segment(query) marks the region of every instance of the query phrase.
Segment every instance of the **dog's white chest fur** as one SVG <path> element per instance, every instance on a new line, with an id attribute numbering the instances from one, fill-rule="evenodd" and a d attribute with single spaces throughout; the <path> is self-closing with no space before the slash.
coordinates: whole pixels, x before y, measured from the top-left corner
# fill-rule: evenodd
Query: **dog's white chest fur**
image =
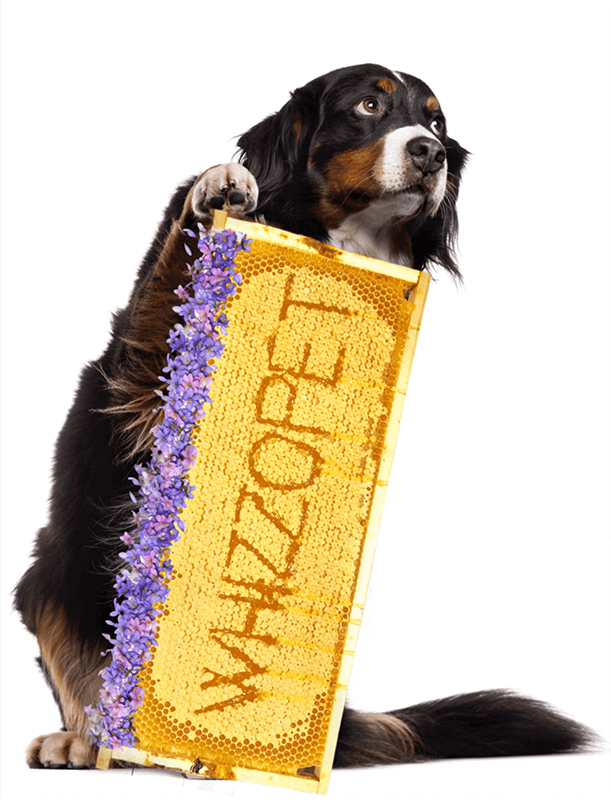
<path id="1" fill-rule="evenodd" d="M 329 231 L 329 244 L 340 249 L 410 267 L 414 266 L 407 254 L 394 252 L 391 228 L 398 218 L 406 220 L 415 214 L 424 202 L 421 192 L 406 192 L 390 198 L 373 201 L 367 208 L 350 216 L 336 228 Z"/>

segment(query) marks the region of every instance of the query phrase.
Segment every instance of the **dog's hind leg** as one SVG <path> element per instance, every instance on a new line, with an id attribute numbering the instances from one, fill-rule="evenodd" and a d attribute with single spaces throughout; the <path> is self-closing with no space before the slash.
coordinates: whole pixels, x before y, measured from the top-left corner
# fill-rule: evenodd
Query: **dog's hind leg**
<path id="1" fill-rule="evenodd" d="M 75 769 L 85 769 L 95 766 L 98 747 L 90 743 L 88 734 L 89 720 L 84 710 L 85 706 L 96 703 L 102 683 L 99 673 L 109 660 L 100 656 L 105 644 L 103 638 L 94 643 L 83 641 L 69 624 L 61 608 L 47 606 L 38 617 L 36 632 L 41 652 L 39 663 L 60 710 L 63 727 L 61 731 L 37 737 L 29 745 L 26 756 L 30 768 Z"/>

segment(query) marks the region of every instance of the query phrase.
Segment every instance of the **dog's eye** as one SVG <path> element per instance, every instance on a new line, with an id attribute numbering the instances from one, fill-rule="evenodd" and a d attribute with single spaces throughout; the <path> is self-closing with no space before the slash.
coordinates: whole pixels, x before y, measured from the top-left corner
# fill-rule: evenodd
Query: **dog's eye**
<path id="1" fill-rule="evenodd" d="M 434 133 L 438 135 L 438 136 L 442 134 L 444 129 L 444 125 L 442 120 L 440 118 L 436 118 L 431 122 L 430 126 Z"/>
<path id="2" fill-rule="evenodd" d="M 360 114 L 364 116 L 370 116 L 375 114 L 379 112 L 381 107 L 377 99 L 373 98 L 366 98 L 359 103 L 356 107 L 356 111 Z"/>

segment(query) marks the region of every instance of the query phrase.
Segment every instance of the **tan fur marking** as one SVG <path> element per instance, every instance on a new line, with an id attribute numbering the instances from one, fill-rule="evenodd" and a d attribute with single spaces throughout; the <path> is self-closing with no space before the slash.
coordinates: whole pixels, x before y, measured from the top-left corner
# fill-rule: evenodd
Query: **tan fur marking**
<path id="1" fill-rule="evenodd" d="M 181 219 L 174 223 L 166 239 L 161 253 L 146 282 L 140 289 L 140 296 L 135 304 L 126 334 L 122 340 L 128 352 L 124 366 L 113 376 L 104 375 L 113 398 L 110 407 L 102 410 L 106 413 L 124 417 L 117 427 L 125 439 L 124 458 L 129 460 L 148 450 L 153 445 L 152 429 L 160 419 L 161 412 L 156 412 L 160 404 L 156 390 L 162 387 L 158 377 L 166 365 L 168 332 L 180 318 L 172 309 L 176 304 L 175 288 L 187 280 L 186 256 L 183 245 L 187 237 L 182 231 L 185 225 L 184 218 L 191 204 L 194 186 L 189 192 Z"/>
<path id="2" fill-rule="evenodd" d="M 367 717 L 372 726 L 380 730 L 380 739 L 386 739 L 388 735 L 398 744 L 403 747 L 405 753 L 409 756 L 414 756 L 418 746 L 422 744 L 420 738 L 407 724 L 391 714 L 383 713 L 369 713 Z"/>
<path id="3" fill-rule="evenodd" d="M 368 201 L 357 195 L 361 194 L 377 197 L 381 191 L 375 176 L 375 167 L 383 149 L 383 141 L 379 141 L 370 147 L 341 152 L 334 155 L 327 164 L 325 170 L 325 192 L 314 208 L 315 213 L 328 229 L 337 228 L 351 214 L 367 207 Z M 352 196 L 353 191 L 356 196 Z"/>
<path id="4" fill-rule="evenodd" d="M 340 152 L 333 156 L 328 163 L 325 172 L 327 195 L 345 197 L 353 191 L 374 196 L 379 195 L 379 187 L 374 175 L 374 169 L 383 149 L 383 141 L 379 141 L 368 147 Z"/>
<path id="5" fill-rule="evenodd" d="M 69 767 L 77 769 L 91 768 L 95 766 L 98 747 L 90 744 L 77 733 L 70 731 L 61 731 L 47 735 L 39 736 L 31 742 L 26 751 L 26 760 L 30 768 L 61 767 Z"/>
<path id="6" fill-rule="evenodd" d="M 436 97 L 432 96 L 430 96 L 427 101 L 426 105 L 429 110 L 439 110 L 440 106 L 440 105 Z"/>
<path id="7" fill-rule="evenodd" d="M 396 85 L 391 79 L 387 78 L 382 78 L 376 83 L 376 87 L 388 94 L 393 94 L 396 90 Z"/>
<path id="8" fill-rule="evenodd" d="M 298 140 L 300 136 L 302 128 L 302 121 L 300 115 L 298 115 L 293 125 L 293 132 L 296 140 Z"/>
<path id="9" fill-rule="evenodd" d="M 103 659 L 100 653 L 103 645 L 84 644 L 68 623 L 62 610 L 47 605 L 38 616 L 37 625 L 37 637 L 42 657 L 56 689 L 62 709 L 65 725 L 68 729 L 86 737 L 89 729 L 89 721 L 84 711 L 84 707 L 97 702 L 102 682 L 99 672 L 110 660 L 110 655 Z"/>
<path id="10" fill-rule="evenodd" d="M 123 416 L 123 420 L 120 424 L 120 429 L 126 440 L 126 444 L 123 455 L 125 459 L 134 458 L 152 448 L 154 441 L 152 430 L 162 419 L 162 410 L 155 413 L 154 407 L 160 404 L 157 394 L 153 396 L 147 391 L 141 391 L 129 377 L 115 379 L 103 373 L 109 388 L 117 400 L 111 407 L 102 410 L 107 414 Z M 125 398 L 134 393 L 134 389 L 138 390 L 134 399 L 121 402 L 119 398 Z M 157 375 L 151 375 L 151 383 L 157 380 Z M 124 339 L 124 344 L 133 345 L 129 340 Z"/>
<path id="11" fill-rule="evenodd" d="M 121 340 L 125 348 L 122 359 L 111 375 L 103 374 L 112 398 L 109 406 L 98 411 L 121 417 L 116 426 L 118 433 L 117 447 L 121 448 L 124 460 L 133 460 L 150 449 L 153 444 L 152 428 L 161 420 L 160 401 L 156 391 L 163 387 L 158 377 L 166 365 L 168 331 L 180 320 L 173 308 L 177 304 L 175 289 L 189 279 L 184 243 L 188 241 L 183 231 L 192 208 L 194 194 L 201 181 L 211 172 L 209 168 L 195 181 L 186 198 L 180 219 L 174 222 L 160 246 L 160 254 L 145 280 L 130 301 L 131 316 L 128 320 L 125 333 Z M 238 164 L 217 165 L 228 168 L 228 179 L 247 171 Z"/>
<path id="12" fill-rule="evenodd" d="M 341 204 L 331 202 L 326 198 L 321 198 L 316 204 L 314 209 L 317 217 L 322 221 L 329 230 L 339 227 L 344 220 L 350 215 L 349 211 L 341 206 Z"/>

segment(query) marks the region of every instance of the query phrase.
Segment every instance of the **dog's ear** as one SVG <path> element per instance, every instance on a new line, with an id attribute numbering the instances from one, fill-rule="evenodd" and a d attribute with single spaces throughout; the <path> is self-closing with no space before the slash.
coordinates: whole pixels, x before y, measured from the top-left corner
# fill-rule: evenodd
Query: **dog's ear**
<path id="1" fill-rule="evenodd" d="M 462 172 L 470 154 L 453 139 L 448 139 L 445 143 L 448 165 L 448 175 L 445 196 L 435 216 L 413 221 L 410 231 L 415 269 L 423 270 L 434 263 L 448 270 L 456 279 L 461 280 L 461 274 L 456 261 L 455 247 L 458 235 L 458 219 L 456 205 Z"/>
<path id="2" fill-rule="evenodd" d="M 320 111 L 319 92 L 316 87 L 316 83 L 312 82 L 292 93 L 291 98 L 280 111 L 268 117 L 240 136 L 237 144 L 241 151 L 239 162 L 249 169 L 256 178 L 259 188 L 259 209 L 263 208 L 274 193 L 286 184 L 297 171 L 305 172 L 311 145 L 320 122 Z"/>

